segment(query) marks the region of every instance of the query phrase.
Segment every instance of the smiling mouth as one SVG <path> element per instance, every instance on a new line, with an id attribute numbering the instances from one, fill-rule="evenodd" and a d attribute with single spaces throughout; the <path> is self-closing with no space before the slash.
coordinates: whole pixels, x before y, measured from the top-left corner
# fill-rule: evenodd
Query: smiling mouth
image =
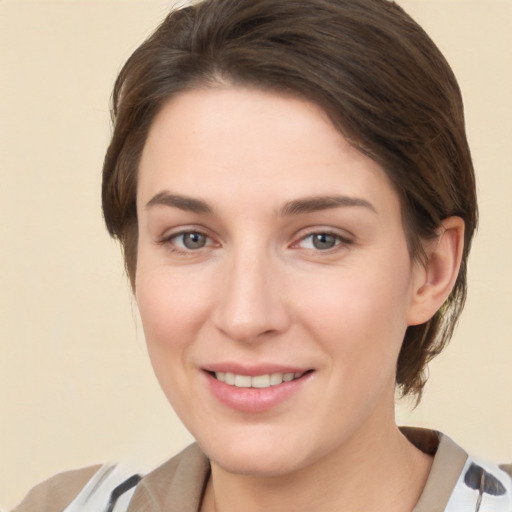
<path id="1" fill-rule="evenodd" d="M 245 375 L 228 372 L 211 372 L 211 375 L 215 377 L 218 381 L 222 382 L 230 386 L 241 388 L 257 388 L 262 389 L 280 385 L 284 382 L 290 382 L 300 378 L 311 371 L 310 371 L 291 373 L 275 373 L 252 376 Z"/>

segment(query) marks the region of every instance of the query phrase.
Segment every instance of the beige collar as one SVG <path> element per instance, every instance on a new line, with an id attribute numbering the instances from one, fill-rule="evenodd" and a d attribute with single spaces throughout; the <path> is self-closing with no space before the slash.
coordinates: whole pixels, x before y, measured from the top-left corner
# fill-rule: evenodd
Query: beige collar
<path id="1" fill-rule="evenodd" d="M 138 485 L 127 512 L 198 512 L 203 494 L 210 472 L 209 461 L 196 444 L 192 444 L 178 455 L 144 477 Z M 419 449 L 434 456 L 433 464 L 423 492 L 413 512 L 443 512 L 468 457 L 466 453 L 448 437 L 432 430 L 405 427 L 400 430 Z"/>

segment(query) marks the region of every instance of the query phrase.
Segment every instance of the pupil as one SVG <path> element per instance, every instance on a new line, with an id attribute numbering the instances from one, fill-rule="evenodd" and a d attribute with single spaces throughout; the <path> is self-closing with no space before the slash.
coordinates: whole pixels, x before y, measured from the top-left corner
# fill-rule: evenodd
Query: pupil
<path id="1" fill-rule="evenodd" d="M 185 246 L 189 249 L 196 249 L 204 247 L 206 241 L 205 236 L 199 233 L 188 233 L 183 236 L 183 242 Z"/>
<path id="2" fill-rule="evenodd" d="M 313 246 L 317 249 L 329 249 L 335 246 L 336 240 L 334 236 L 332 235 L 320 233 L 321 234 L 315 234 L 313 238 Z"/>

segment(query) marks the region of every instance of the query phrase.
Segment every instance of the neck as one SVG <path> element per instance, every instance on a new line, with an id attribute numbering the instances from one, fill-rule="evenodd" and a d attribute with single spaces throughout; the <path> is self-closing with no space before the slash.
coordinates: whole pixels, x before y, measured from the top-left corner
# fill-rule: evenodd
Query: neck
<path id="1" fill-rule="evenodd" d="M 291 511 L 326 512 L 343 510 L 347 512 L 374 512 L 385 510 L 391 512 L 411 512 L 423 490 L 432 462 L 431 457 L 418 450 L 402 435 L 396 426 L 393 413 L 387 427 L 362 429 L 342 446 L 321 459 L 290 474 L 270 477 L 232 474 L 212 463 L 212 474 L 205 493 L 202 512 L 263 512 Z"/>

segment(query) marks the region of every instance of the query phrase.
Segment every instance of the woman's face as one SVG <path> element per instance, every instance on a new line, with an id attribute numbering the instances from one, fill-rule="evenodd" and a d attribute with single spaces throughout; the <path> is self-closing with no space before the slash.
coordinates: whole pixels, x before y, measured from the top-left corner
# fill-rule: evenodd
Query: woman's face
<path id="1" fill-rule="evenodd" d="M 424 271 L 410 259 L 401 219 L 400 200 L 380 166 L 350 146 L 315 105 L 297 99 L 242 87 L 188 91 L 170 100 L 154 121 L 141 159 L 138 192 L 139 237 L 136 294 L 152 363 L 161 386 L 177 413 L 212 461 L 231 472 L 265 475 L 284 474 L 345 450 L 355 443 L 368 441 L 378 432 L 393 422 L 394 381 L 397 356 L 414 304 L 412 298 Z"/>

